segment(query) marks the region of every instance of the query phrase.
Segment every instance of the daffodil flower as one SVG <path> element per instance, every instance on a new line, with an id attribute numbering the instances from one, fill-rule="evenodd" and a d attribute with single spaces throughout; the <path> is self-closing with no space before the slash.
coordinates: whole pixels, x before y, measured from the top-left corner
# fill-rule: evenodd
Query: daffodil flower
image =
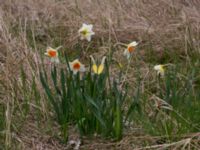
<path id="1" fill-rule="evenodd" d="M 46 50 L 45 55 L 51 58 L 51 62 L 59 63 L 58 52 L 57 50 L 59 49 L 54 49 L 50 47 L 49 46 Z"/>
<path id="2" fill-rule="evenodd" d="M 73 72 L 73 74 L 77 74 L 79 72 L 85 72 L 86 70 L 84 65 L 77 59 L 76 58 L 73 62 L 69 62 L 70 68 Z"/>
<path id="3" fill-rule="evenodd" d="M 96 63 L 96 62 L 93 57 L 94 56 L 90 56 L 91 60 L 93 64 L 92 65 L 92 69 L 94 73 L 99 75 L 100 74 L 103 72 L 104 68 L 104 67 L 106 56 L 103 57 L 101 61 L 101 63 L 98 67 Z"/>
<path id="4" fill-rule="evenodd" d="M 126 56 L 128 60 L 129 59 L 130 59 L 131 54 L 135 49 L 135 47 L 139 44 L 135 41 L 131 42 L 131 43 L 127 45 L 127 47 L 124 51 L 124 56 Z"/>
<path id="5" fill-rule="evenodd" d="M 93 26 L 92 24 L 86 25 L 88 24 L 83 23 L 82 27 L 80 28 L 78 32 L 81 40 L 87 39 L 85 40 L 90 41 L 91 41 L 91 36 L 95 34 L 92 30 Z"/>
<path id="6" fill-rule="evenodd" d="M 164 65 L 155 65 L 154 68 L 154 70 L 156 70 L 158 75 L 164 76 L 165 70 L 164 69 Z"/>

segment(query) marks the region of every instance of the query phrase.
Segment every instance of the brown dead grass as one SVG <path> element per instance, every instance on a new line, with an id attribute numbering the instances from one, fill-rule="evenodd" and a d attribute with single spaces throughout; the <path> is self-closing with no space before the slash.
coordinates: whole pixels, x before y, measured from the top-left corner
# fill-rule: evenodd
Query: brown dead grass
<path id="1" fill-rule="evenodd" d="M 2 97 L 0 101 L 7 111 L 6 118 L 11 120 L 6 125 L 6 141 L 9 146 L 12 142 L 11 137 L 11 130 L 14 105 L 17 98 L 13 93 L 15 83 L 19 76 L 19 69 L 22 64 L 26 67 L 26 74 L 37 74 L 38 68 L 38 58 L 41 48 L 54 44 L 56 39 L 66 48 L 73 49 L 78 40 L 77 31 L 83 22 L 94 24 L 94 29 L 96 33 L 95 40 L 102 40 L 107 46 L 111 42 L 115 43 L 120 42 L 129 42 L 133 40 L 140 41 L 142 50 L 141 53 L 145 52 L 145 47 L 150 47 L 157 52 L 161 53 L 166 50 L 173 52 L 188 53 L 188 49 L 200 53 L 200 0 L 156 0 L 152 1 L 148 0 L 0 0 L 0 83 L 0 97 Z M 51 137 L 43 135 L 36 131 L 34 124 L 31 119 L 26 122 L 23 133 L 17 137 L 19 143 L 23 143 L 22 149 L 65 149 L 56 140 L 52 142 Z M 104 143 L 98 142 L 95 144 L 90 144 L 90 140 L 84 143 L 83 149 L 103 149 L 110 146 L 116 149 L 116 143 Z M 137 139 L 130 139 L 125 137 L 120 143 L 125 146 L 118 149 L 127 149 L 131 141 L 137 141 Z M 48 114 L 45 102 L 41 102 L 41 109 L 45 116 Z M 106 46 L 95 52 L 99 54 L 108 50 Z M 116 59 L 121 57 L 122 49 Z M 145 62 L 139 62 L 145 66 Z M 40 81 L 36 80 L 37 84 Z M 129 139 L 129 142 L 124 140 Z"/>

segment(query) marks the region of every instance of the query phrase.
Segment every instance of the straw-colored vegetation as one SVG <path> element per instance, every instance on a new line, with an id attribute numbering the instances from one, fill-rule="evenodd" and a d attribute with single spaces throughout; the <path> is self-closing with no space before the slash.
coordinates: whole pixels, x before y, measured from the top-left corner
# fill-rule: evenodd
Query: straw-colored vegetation
<path id="1" fill-rule="evenodd" d="M 0 149 L 17 149 L 21 150 L 32 149 L 59 149 L 142 149 L 200 149 L 200 60 L 200 0 L 82 0 L 2 0 L 0 4 L 0 126 Z"/>

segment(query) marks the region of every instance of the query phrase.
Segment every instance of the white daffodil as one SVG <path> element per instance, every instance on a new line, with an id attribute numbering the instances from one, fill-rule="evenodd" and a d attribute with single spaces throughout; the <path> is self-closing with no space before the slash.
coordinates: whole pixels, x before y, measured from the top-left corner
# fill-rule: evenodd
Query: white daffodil
<path id="1" fill-rule="evenodd" d="M 91 36 L 95 34 L 92 30 L 93 26 L 92 24 L 86 25 L 88 24 L 83 23 L 82 27 L 80 28 L 78 32 L 81 40 L 87 39 L 85 40 L 90 41 L 91 41 Z"/>
<path id="2" fill-rule="evenodd" d="M 70 68 L 73 72 L 73 74 L 77 74 L 79 72 L 85 72 L 86 70 L 84 65 L 77 59 L 76 58 L 73 62 L 69 62 Z"/>
<path id="3" fill-rule="evenodd" d="M 139 44 L 135 41 L 131 42 L 131 43 L 127 45 L 127 47 L 124 51 L 124 56 L 126 56 L 128 60 L 129 59 L 130 59 L 131 54 L 135 49 L 135 47 Z"/>
<path id="4" fill-rule="evenodd" d="M 103 57 L 101 61 L 101 63 L 98 67 L 96 63 L 96 62 L 93 57 L 94 56 L 90 56 L 91 59 L 93 64 L 92 67 L 92 69 L 94 73 L 99 75 L 103 72 L 104 68 L 104 67 L 106 56 Z"/>
<path id="5" fill-rule="evenodd" d="M 45 55 L 51 58 L 51 62 L 59 63 L 58 52 L 57 50 L 59 49 L 54 49 L 50 47 L 49 46 L 46 50 Z"/>
<path id="6" fill-rule="evenodd" d="M 158 75 L 164 76 L 165 70 L 164 69 L 164 65 L 155 65 L 154 68 L 154 70 L 156 70 Z"/>

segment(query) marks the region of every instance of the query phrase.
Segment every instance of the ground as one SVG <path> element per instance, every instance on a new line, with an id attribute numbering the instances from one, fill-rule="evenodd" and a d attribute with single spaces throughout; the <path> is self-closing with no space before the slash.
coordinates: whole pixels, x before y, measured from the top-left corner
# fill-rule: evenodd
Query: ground
<path id="1" fill-rule="evenodd" d="M 200 1 L 196 0 L 165 0 L 146 1 L 144 0 L 85 0 L 0 0 L 0 115 L 0 149 L 39 150 L 55 150 L 74 149 L 75 145 L 69 145 L 70 141 L 76 142 L 80 141 L 80 149 L 90 150 L 123 149 L 127 150 L 132 149 L 140 150 L 145 149 L 200 149 L 199 100 L 200 78 L 199 74 L 200 63 L 199 59 L 200 53 L 200 9 L 199 11 Z M 85 135 L 81 136 L 77 127 L 72 121 L 69 125 L 69 135 L 68 142 L 64 142 L 58 121 L 54 111 L 49 103 L 40 79 L 40 74 L 41 68 L 45 68 L 50 75 L 51 64 L 48 57 L 44 55 L 48 46 L 55 48 L 59 46 L 59 58 L 61 63 L 57 65 L 59 69 L 66 68 L 64 53 L 68 54 L 70 60 L 78 58 L 82 62 L 88 67 L 90 63 L 90 55 L 99 60 L 105 55 L 110 62 L 110 71 L 111 79 L 118 78 L 119 72 L 122 72 L 122 85 L 129 83 L 128 100 L 123 106 L 125 112 L 129 114 L 128 123 L 123 122 L 123 136 L 121 140 L 116 140 L 109 137 L 105 138 L 95 133 L 88 136 Z M 83 23 L 92 24 L 95 33 L 89 43 L 87 40 L 80 40 L 78 32 Z M 132 60 L 128 62 L 123 53 L 129 43 L 137 40 L 138 46 L 133 50 Z M 154 65 L 164 65 L 165 73 L 164 77 L 160 76 L 154 69 Z M 126 89 L 122 89 L 122 93 Z M 132 99 L 134 103 L 130 103 Z"/>

